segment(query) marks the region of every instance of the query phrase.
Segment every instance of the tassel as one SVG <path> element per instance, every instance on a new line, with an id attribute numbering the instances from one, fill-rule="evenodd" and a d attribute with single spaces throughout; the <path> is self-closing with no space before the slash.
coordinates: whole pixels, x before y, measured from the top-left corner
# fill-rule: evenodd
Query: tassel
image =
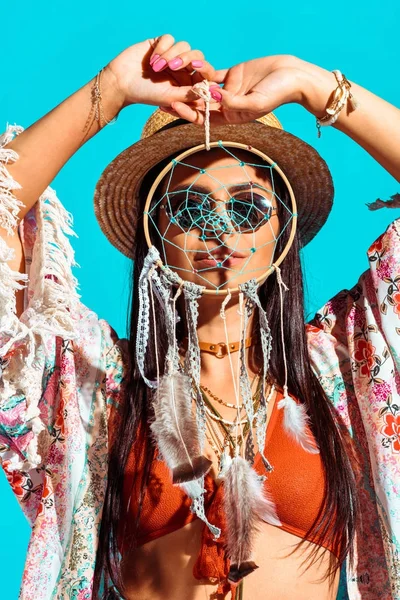
<path id="1" fill-rule="evenodd" d="M 351 93 L 350 92 L 348 100 L 353 111 L 357 109 L 360 105 L 359 103 Z"/>
<path id="2" fill-rule="evenodd" d="M 264 477 L 257 474 L 246 460 L 239 455 L 234 458 L 226 461 L 225 471 L 221 474 L 224 478 L 224 506 L 227 523 L 227 555 L 231 562 L 228 581 L 236 583 L 242 578 L 258 568 L 252 557 L 254 538 L 257 531 L 258 520 L 262 520 L 272 525 L 278 526 L 282 525 L 277 516 L 274 504 L 265 491 Z"/>
<path id="3" fill-rule="evenodd" d="M 279 409 L 284 408 L 284 427 L 288 434 L 290 434 L 303 449 L 310 453 L 315 454 L 319 454 L 319 449 L 310 438 L 306 430 L 308 419 L 305 406 L 302 404 L 297 404 L 294 399 L 289 396 L 286 391 L 283 399 L 279 401 L 278 406 Z"/>
<path id="4" fill-rule="evenodd" d="M 162 377 L 158 388 L 153 395 L 155 418 L 150 426 L 161 455 L 172 472 L 174 485 L 200 478 L 210 470 L 212 462 L 201 454 L 198 431 L 196 421 L 192 413 L 191 380 L 185 373 L 176 372 Z"/>

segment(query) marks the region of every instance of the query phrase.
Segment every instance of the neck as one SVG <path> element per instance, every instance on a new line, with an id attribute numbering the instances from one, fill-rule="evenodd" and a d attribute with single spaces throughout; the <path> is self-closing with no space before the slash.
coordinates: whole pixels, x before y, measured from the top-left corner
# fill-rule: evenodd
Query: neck
<path id="1" fill-rule="evenodd" d="M 199 341 L 204 342 L 217 343 L 221 342 L 226 343 L 239 341 L 241 334 L 241 321 L 242 317 L 238 314 L 239 306 L 239 298 L 236 294 L 231 299 L 225 308 L 225 320 L 221 318 L 220 311 L 224 297 L 206 296 L 202 296 L 199 301 L 199 317 L 197 330 Z M 224 378 L 231 376 L 231 363 L 228 355 L 223 358 L 218 358 L 213 354 L 201 352 L 201 367 L 202 379 L 208 379 L 218 373 L 218 377 Z M 231 354 L 232 365 L 236 373 L 239 356 L 239 351 Z M 250 337 L 253 327 L 253 319 L 251 318 L 249 322 L 245 337 Z M 249 355 L 250 348 L 245 351 Z M 252 365 L 248 365 L 252 371 Z"/>

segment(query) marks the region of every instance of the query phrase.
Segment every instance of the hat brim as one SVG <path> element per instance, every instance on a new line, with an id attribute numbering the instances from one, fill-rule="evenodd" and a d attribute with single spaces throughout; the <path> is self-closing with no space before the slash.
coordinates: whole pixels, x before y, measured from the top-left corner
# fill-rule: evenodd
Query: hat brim
<path id="1" fill-rule="evenodd" d="M 94 198 L 95 213 L 103 232 L 113 245 L 125 255 L 132 259 L 138 218 L 139 191 L 144 177 L 148 171 L 162 160 L 175 153 L 204 143 L 204 129 L 193 123 L 175 126 L 158 132 L 133 144 L 118 155 L 104 170 L 96 186 Z M 312 146 L 286 131 L 257 122 L 251 122 L 242 124 L 230 124 L 211 127 L 210 141 L 224 140 L 238 142 L 256 148 L 264 153 L 277 163 L 290 181 L 297 201 L 298 224 L 301 246 L 308 244 L 324 224 L 332 207 L 334 192 L 332 177 L 325 161 Z"/>

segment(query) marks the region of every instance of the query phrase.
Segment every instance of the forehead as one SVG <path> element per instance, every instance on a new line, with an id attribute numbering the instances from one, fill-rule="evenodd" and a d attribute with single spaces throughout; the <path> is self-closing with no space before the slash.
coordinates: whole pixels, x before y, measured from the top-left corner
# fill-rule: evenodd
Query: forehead
<path id="1" fill-rule="evenodd" d="M 214 148 L 209 151 L 204 150 L 196 153 L 186 158 L 183 163 L 176 164 L 170 172 L 165 175 L 162 188 L 185 187 L 195 182 L 200 186 L 211 191 L 223 185 L 229 186 L 252 181 L 261 185 L 270 184 L 270 165 L 256 166 L 262 163 L 261 158 L 254 154 L 240 149 L 228 149 L 229 151 L 219 148 Z"/>

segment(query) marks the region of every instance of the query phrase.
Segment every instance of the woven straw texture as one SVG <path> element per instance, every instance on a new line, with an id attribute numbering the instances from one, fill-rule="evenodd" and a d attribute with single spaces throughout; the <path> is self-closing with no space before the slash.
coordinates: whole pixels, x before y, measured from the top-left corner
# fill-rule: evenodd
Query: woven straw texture
<path id="1" fill-rule="evenodd" d="M 146 173 L 155 165 L 172 154 L 204 143 L 204 128 L 193 124 L 171 125 L 176 118 L 157 110 L 150 118 L 143 129 L 142 138 L 119 154 L 104 170 L 96 186 L 94 201 L 95 213 L 103 232 L 114 246 L 128 257 L 132 257 L 138 217 L 138 202 L 140 186 Z M 292 185 L 298 206 L 298 226 L 302 245 L 305 246 L 316 234 L 326 221 L 332 206 L 334 192 L 331 174 L 325 162 L 315 149 L 303 141 L 282 129 L 278 120 L 272 113 L 259 120 L 243 124 L 211 126 L 210 141 L 239 142 L 262 151 L 278 164 Z"/>

